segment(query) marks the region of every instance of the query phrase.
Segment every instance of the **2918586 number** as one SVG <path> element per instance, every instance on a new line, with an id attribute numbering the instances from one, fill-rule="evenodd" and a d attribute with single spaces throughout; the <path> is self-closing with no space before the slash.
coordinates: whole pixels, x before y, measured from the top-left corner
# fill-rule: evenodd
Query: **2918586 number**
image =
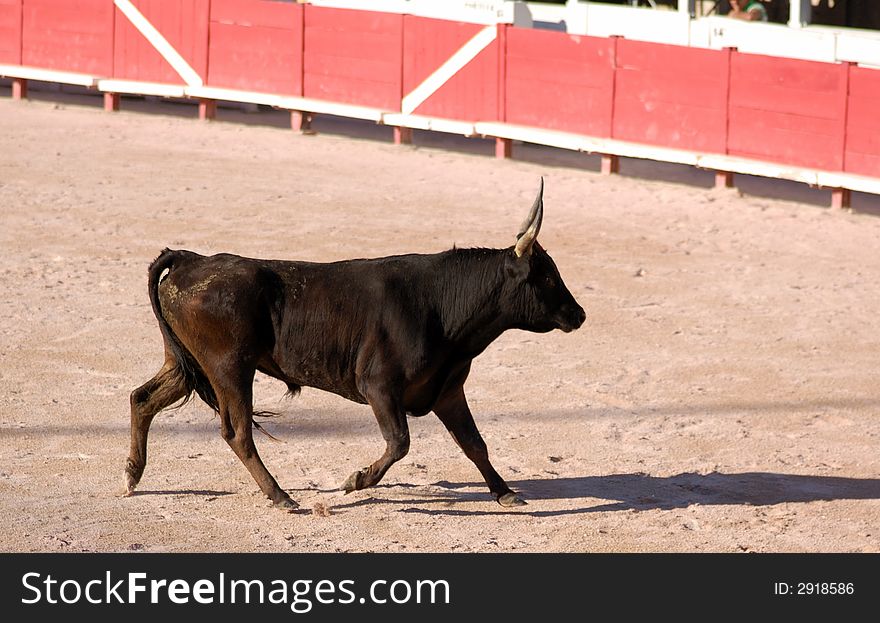
<path id="1" fill-rule="evenodd" d="M 797 585 L 796 593 L 800 595 L 852 595 L 854 592 L 854 584 L 840 582 L 836 583 L 832 582 L 799 582 Z"/>

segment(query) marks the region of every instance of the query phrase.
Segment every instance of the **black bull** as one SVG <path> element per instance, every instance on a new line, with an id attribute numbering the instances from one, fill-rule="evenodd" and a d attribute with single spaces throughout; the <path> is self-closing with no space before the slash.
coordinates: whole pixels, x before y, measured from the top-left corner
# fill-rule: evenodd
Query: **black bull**
<path id="1" fill-rule="evenodd" d="M 149 295 L 164 338 L 165 362 L 158 374 L 131 393 L 131 447 L 125 470 L 125 493 L 132 494 L 146 466 L 146 447 L 149 425 L 157 412 L 196 393 L 219 414 L 221 434 L 264 492 L 278 506 L 289 509 L 298 507 L 265 468 L 254 443 L 252 386 L 256 370 L 285 382 L 292 394 L 309 385 L 372 407 L 387 446 L 382 456 L 371 465 L 353 473 L 342 486 L 347 493 L 377 484 L 392 464 L 406 455 L 410 444 L 406 415 L 422 416 L 433 410 L 481 473 L 495 499 L 505 507 L 524 504 L 491 465 L 485 445 L 469 409 L 463 388 L 473 359 L 508 328 L 539 332 L 578 329 L 586 315 L 564 284 L 552 259 L 536 240 L 543 216 L 542 187 L 513 247 L 502 249 L 457 249 L 430 255 L 407 255 L 326 263 L 260 260 L 224 254 L 207 257 L 187 251 L 164 250 L 149 268 Z"/>

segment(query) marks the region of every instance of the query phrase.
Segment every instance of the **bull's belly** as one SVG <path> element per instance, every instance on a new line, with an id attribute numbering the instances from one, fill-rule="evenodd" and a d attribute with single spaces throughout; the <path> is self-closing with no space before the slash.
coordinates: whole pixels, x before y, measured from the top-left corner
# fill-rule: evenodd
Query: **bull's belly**
<path id="1" fill-rule="evenodd" d="M 338 395 L 349 400 L 359 404 L 367 404 L 367 400 L 363 396 L 357 389 L 353 382 L 338 381 L 317 375 L 311 374 L 305 375 L 299 374 L 292 377 L 294 383 L 303 387 L 310 387 L 314 388 Z"/>
<path id="2" fill-rule="evenodd" d="M 411 416 L 420 417 L 430 413 L 439 397 L 452 386 L 459 385 L 467 378 L 470 368 L 470 360 L 444 366 L 439 369 L 428 370 L 416 375 L 396 389 L 397 397 L 402 402 L 402 410 Z M 279 371 L 278 377 L 290 383 L 304 387 L 311 387 L 335 394 L 359 404 L 368 404 L 367 400 L 359 388 L 354 373 L 328 370 L 322 366 L 308 365 L 308 360 L 299 359 L 295 365 L 288 360 L 283 366 L 274 361 L 263 368 L 274 369 Z"/>

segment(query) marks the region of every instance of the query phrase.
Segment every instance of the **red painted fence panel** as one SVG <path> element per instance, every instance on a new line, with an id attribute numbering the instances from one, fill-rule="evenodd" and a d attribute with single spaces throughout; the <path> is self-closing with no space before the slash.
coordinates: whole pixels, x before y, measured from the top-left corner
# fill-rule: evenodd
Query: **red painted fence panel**
<path id="1" fill-rule="evenodd" d="M 880 177 L 880 70 L 864 68 L 853 65 L 849 69 L 849 89 L 845 152 L 845 171 L 868 176 Z"/>
<path id="2" fill-rule="evenodd" d="M 615 39 L 570 35 L 563 33 L 510 27 L 507 31 L 505 96 L 506 122 L 606 138 L 611 136 L 614 71 Z"/>
<path id="3" fill-rule="evenodd" d="M 733 52 L 731 58 L 728 153 L 763 160 L 826 170 L 842 170 L 843 162 L 848 65 L 789 59 Z"/>
<path id="4" fill-rule="evenodd" d="M 261 0 L 212 0 L 210 10 L 209 52 L 208 57 L 208 85 L 284 95 L 301 95 L 303 91 L 302 80 L 303 54 L 303 5 Z"/>
<path id="5" fill-rule="evenodd" d="M 208 85 L 261 92 L 297 95 L 396 111 L 414 90 L 421 96 L 408 99 L 414 114 L 472 121 L 502 120 L 516 124 L 702 152 L 726 153 L 777 163 L 880 177 L 880 70 L 775 57 L 509 27 L 481 25 L 387 13 L 319 7 L 269 0 L 133 0 L 133 4 Z M 185 80 L 110 0 L 0 0 L 0 62 L 137 80 L 182 84 Z M 465 64 L 449 78 L 442 78 L 444 65 L 456 57 Z"/>
<path id="6" fill-rule="evenodd" d="M 619 39 L 617 46 L 616 62 L 617 66 L 613 118 L 613 138 L 693 151 L 724 153 L 726 145 L 727 101 L 727 87 L 730 52 L 642 42 Z"/>
<path id="7" fill-rule="evenodd" d="M 79 72 L 108 77 L 112 73 L 113 61 L 113 3 L 106 0 L 22 0 L 22 43 L 21 62 L 25 65 L 64 71 Z"/>
<path id="8" fill-rule="evenodd" d="M 403 15 L 367 11 L 318 7 L 305 5 L 304 26 L 303 93 L 306 97 L 379 108 L 391 111 L 399 110 L 401 93 L 401 76 L 403 25 Z"/>
<path id="9" fill-rule="evenodd" d="M 21 42 L 22 10 L 22 0 L 0 0 L 0 63 L 4 64 L 21 65 Z"/>
<path id="10" fill-rule="evenodd" d="M 210 0 L 134 0 L 133 4 L 204 81 L 207 73 L 209 8 Z M 114 54 L 114 78 L 174 84 L 184 84 L 184 80 L 122 12 L 117 9 Z"/>
<path id="11" fill-rule="evenodd" d="M 489 44 L 457 73 L 439 87 L 422 103 L 412 111 L 416 114 L 468 121 L 494 121 L 499 119 L 500 93 L 500 73 L 499 43 L 497 39 Z M 497 27 L 418 17 L 406 15 L 405 20 L 403 71 L 403 91 L 406 96 L 420 85 L 471 39 L 487 27 L 497 31 Z"/>

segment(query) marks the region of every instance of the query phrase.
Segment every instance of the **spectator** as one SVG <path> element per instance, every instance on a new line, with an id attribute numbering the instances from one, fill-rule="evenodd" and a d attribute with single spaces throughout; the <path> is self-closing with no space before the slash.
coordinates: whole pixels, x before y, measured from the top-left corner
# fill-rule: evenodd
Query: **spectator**
<path id="1" fill-rule="evenodd" d="M 759 21 L 768 22 L 768 17 L 766 9 L 761 2 L 754 0 L 729 0 L 731 7 L 728 17 L 749 21 Z"/>

